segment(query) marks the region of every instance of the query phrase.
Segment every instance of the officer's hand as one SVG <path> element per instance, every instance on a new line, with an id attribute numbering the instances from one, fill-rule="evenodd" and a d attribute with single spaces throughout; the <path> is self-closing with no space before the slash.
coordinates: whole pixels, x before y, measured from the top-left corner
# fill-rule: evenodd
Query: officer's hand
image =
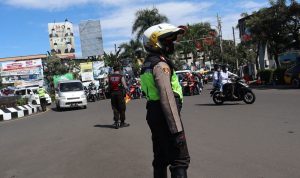
<path id="1" fill-rule="evenodd" d="M 173 137 L 175 146 L 180 147 L 184 145 L 186 141 L 185 135 L 183 131 L 180 132 L 173 135 Z"/>

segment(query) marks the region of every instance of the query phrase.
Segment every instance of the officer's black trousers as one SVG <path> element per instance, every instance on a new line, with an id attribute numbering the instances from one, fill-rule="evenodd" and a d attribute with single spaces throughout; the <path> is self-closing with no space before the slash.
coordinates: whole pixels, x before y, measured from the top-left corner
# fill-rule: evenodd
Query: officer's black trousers
<path id="1" fill-rule="evenodd" d="M 122 92 L 120 91 L 115 91 L 111 93 L 111 105 L 113 110 L 114 116 L 114 121 L 116 122 L 120 122 L 118 121 L 124 122 L 125 120 L 125 116 L 126 106 L 124 97 Z"/>
<path id="2" fill-rule="evenodd" d="M 170 164 L 170 171 L 173 172 L 177 169 L 187 169 L 189 165 L 190 161 L 190 157 L 188 151 L 184 131 L 177 134 L 171 134 L 159 101 L 155 102 L 147 102 L 147 114 L 146 119 L 152 133 L 153 150 L 154 154 L 154 159 L 152 164 L 154 169 L 154 178 L 166 178 L 166 169 Z"/>

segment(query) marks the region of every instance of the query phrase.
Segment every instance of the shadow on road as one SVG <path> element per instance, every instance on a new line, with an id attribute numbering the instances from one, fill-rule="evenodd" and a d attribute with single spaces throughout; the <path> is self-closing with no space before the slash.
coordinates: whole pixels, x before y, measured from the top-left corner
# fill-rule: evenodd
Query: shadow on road
<path id="1" fill-rule="evenodd" d="M 106 125 L 96 124 L 98 125 L 94 125 L 94 127 L 105 128 L 115 129 L 116 128 L 112 125 Z"/>
<path id="2" fill-rule="evenodd" d="M 56 107 L 54 107 L 50 109 L 55 112 L 65 112 L 77 110 L 81 110 L 83 108 L 77 107 L 79 108 L 66 108 L 59 110 L 58 111 Z"/>
<path id="3" fill-rule="evenodd" d="M 208 103 L 206 104 L 194 104 L 197 106 L 225 106 L 240 105 L 245 105 L 242 103 L 225 103 L 221 105 L 217 105 L 213 103 Z"/>

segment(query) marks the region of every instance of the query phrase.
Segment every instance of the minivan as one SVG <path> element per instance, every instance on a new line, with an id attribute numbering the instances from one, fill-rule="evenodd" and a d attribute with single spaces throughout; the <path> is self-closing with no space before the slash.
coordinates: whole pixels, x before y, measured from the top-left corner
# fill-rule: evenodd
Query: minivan
<path id="1" fill-rule="evenodd" d="M 81 81 L 77 80 L 68 80 L 64 81 L 60 81 L 57 86 L 56 91 L 56 108 L 57 110 L 61 110 L 62 108 L 66 108 L 83 107 L 85 110 L 87 107 L 87 100 L 82 83 Z"/>

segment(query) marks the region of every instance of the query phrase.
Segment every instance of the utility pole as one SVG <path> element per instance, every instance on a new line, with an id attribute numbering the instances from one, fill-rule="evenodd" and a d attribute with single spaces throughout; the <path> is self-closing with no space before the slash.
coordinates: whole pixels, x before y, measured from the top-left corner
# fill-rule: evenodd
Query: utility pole
<path id="1" fill-rule="evenodd" d="M 239 64 L 237 56 L 236 44 L 235 35 L 234 27 L 232 27 L 233 35 L 234 48 L 236 60 L 236 68 L 238 72 L 238 70 Z"/>
<path id="2" fill-rule="evenodd" d="M 222 28 L 221 19 L 218 15 L 217 13 L 217 17 L 218 29 L 220 44 L 220 54 L 222 63 L 222 65 L 224 61 L 223 60 L 223 54 L 222 39 Z"/>

